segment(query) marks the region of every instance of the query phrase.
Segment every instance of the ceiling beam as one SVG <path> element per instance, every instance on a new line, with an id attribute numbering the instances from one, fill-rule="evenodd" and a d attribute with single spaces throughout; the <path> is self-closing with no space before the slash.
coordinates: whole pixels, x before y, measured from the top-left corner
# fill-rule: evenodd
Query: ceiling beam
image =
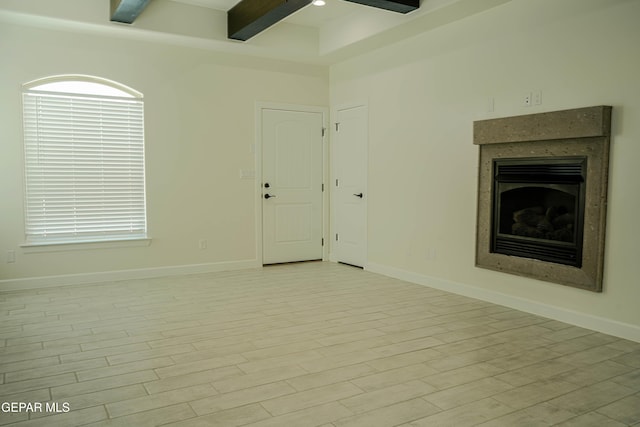
<path id="1" fill-rule="evenodd" d="M 417 9 L 420 7 L 420 0 L 345 0 L 347 1 L 360 4 L 379 8 L 396 12 L 403 13 L 407 13 Z"/>
<path id="2" fill-rule="evenodd" d="M 231 39 L 245 41 L 283 19 L 298 10 L 310 4 L 313 0 L 242 0 L 227 12 L 228 36 Z"/>
<path id="3" fill-rule="evenodd" d="M 150 1 L 151 0 L 110 0 L 111 4 L 111 21 L 129 24 L 133 23 L 138 16 L 139 16 Z"/>

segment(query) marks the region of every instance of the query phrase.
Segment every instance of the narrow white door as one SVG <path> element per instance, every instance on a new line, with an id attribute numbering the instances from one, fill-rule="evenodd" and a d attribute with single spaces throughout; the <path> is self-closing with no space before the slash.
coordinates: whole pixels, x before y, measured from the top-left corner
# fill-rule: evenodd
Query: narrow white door
<path id="1" fill-rule="evenodd" d="M 332 145 L 333 156 L 332 157 L 334 177 L 333 187 L 334 217 L 333 255 L 336 261 L 362 267 L 366 265 L 367 253 L 367 162 L 368 156 L 367 109 L 365 105 L 356 107 L 337 110 Z"/>
<path id="2" fill-rule="evenodd" d="M 322 259 L 322 171 L 323 145 L 322 130 L 323 124 L 322 113 L 266 109 L 262 109 L 262 184 L 263 240 L 263 264 L 268 264 Z"/>

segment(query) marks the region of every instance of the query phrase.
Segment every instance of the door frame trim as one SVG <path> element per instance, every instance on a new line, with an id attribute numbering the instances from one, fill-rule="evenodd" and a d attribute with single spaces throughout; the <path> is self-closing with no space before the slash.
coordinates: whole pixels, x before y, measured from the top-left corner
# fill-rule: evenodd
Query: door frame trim
<path id="1" fill-rule="evenodd" d="M 262 184 L 263 180 L 262 169 L 262 149 L 263 145 L 262 136 L 262 110 L 278 110 L 296 112 L 320 113 L 322 117 L 322 125 L 325 130 L 322 140 L 322 181 L 325 190 L 322 199 L 322 237 L 325 243 L 322 249 L 322 261 L 329 260 L 329 243 L 328 239 L 329 227 L 329 191 L 328 187 L 329 167 L 329 108 L 320 106 L 277 103 L 258 101 L 255 105 L 255 142 L 253 147 L 255 171 L 254 199 L 255 203 L 255 225 L 256 259 L 261 267 L 263 264 L 263 223 L 262 200 Z"/>

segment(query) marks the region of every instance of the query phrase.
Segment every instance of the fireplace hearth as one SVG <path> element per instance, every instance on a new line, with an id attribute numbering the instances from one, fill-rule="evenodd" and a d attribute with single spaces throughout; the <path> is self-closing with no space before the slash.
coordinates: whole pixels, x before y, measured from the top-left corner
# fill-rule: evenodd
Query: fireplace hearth
<path id="1" fill-rule="evenodd" d="M 598 292 L 602 290 L 609 143 L 611 107 L 602 106 L 480 121 L 474 122 L 474 141 L 480 148 L 476 266 L 581 288 Z"/>

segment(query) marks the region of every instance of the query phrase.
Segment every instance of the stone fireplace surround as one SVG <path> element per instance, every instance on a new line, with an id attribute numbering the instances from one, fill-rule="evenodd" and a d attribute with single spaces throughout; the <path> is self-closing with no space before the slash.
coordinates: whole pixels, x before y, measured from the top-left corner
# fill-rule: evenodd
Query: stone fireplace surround
<path id="1" fill-rule="evenodd" d="M 476 256 L 476 266 L 597 292 L 602 292 L 610 136 L 612 108 L 608 105 L 478 121 L 474 122 L 474 144 L 480 146 L 479 163 Z M 568 156 L 587 156 L 587 175 L 586 179 L 582 263 L 581 267 L 577 267 L 516 256 L 492 253 L 490 247 L 492 228 L 493 190 L 493 159 L 561 157 Z"/>

